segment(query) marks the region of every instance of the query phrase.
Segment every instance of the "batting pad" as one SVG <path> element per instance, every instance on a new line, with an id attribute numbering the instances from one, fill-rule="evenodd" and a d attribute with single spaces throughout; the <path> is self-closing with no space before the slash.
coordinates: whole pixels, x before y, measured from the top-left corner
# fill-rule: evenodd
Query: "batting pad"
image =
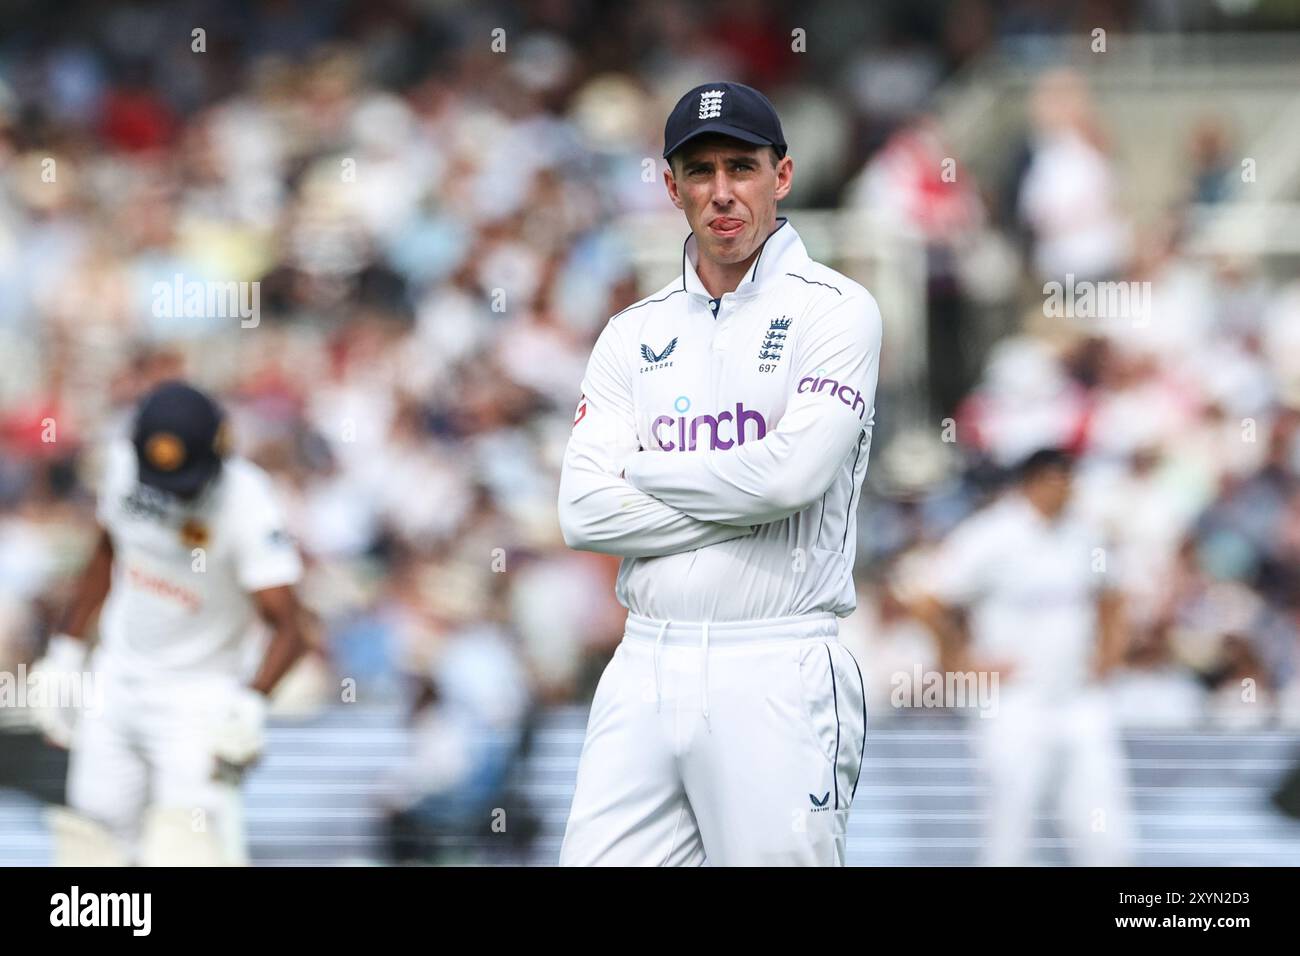
<path id="1" fill-rule="evenodd" d="M 45 819 L 54 842 L 54 865 L 62 867 L 119 867 L 128 865 L 130 861 L 126 849 L 118 838 L 102 825 L 65 807 L 51 806 L 45 812 Z"/>
<path id="2" fill-rule="evenodd" d="M 209 819 L 200 826 L 192 808 L 151 807 L 146 811 L 139 859 L 142 866 L 168 866 L 217 867 L 242 864 L 243 860 L 236 857 L 225 847 L 215 828 L 215 821 Z"/>

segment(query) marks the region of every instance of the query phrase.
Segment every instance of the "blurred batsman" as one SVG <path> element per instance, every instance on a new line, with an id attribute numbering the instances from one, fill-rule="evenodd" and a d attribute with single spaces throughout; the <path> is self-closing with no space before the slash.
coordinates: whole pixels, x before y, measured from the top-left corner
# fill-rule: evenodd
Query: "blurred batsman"
<path id="1" fill-rule="evenodd" d="M 285 531 L 268 476 L 251 462 L 229 455 L 229 431 L 220 408 L 205 394 L 185 384 L 170 381 L 147 395 L 138 410 L 131 442 L 111 446 L 98 496 L 98 540 L 62 624 L 35 671 L 56 679 L 97 681 L 98 712 L 51 705 L 38 709 L 37 719 L 49 740 L 70 750 L 67 811 L 52 813 L 57 862 L 68 864 L 240 864 L 246 861 L 239 789 L 241 774 L 261 753 L 268 695 L 305 648 L 294 585 L 302 575 L 301 558 Z M 240 680 L 255 656 L 258 616 L 273 632 L 250 684 Z M 101 602 L 100 638 L 90 661 L 85 634 Z"/>
<path id="2" fill-rule="evenodd" d="M 1069 513 L 1073 463 L 1066 453 L 1048 448 L 1034 453 L 1020 467 L 1016 487 L 958 527 L 939 550 L 926 594 L 915 608 L 938 638 L 944 673 L 997 672 L 996 703 L 975 722 L 977 755 L 988 786 L 988 822 L 984 862 L 993 865 L 1028 865 L 1036 816 L 1044 797 L 1053 794 L 1059 810 L 1064 839 L 1075 851 L 1073 864 L 1118 866 L 1129 862 L 1131 821 L 1123 772 L 1123 757 L 1101 680 L 1123 660 L 1122 607 L 1105 565 L 1107 553 L 1095 536 Z"/>

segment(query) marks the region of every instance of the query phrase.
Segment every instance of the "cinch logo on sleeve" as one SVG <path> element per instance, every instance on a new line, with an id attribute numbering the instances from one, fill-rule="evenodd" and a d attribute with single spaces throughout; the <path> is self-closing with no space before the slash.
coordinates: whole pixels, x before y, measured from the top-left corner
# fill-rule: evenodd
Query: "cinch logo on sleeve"
<path id="1" fill-rule="evenodd" d="M 134 936 L 148 936 L 151 931 L 151 893 L 80 893 L 78 885 L 73 885 L 69 893 L 56 893 L 51 898 L 50 925 L 56 927 L 130 927 Z"/>
<path id="2" fill-rule="evenodd" d="M 748 440 L 761 440 L 770 426 L 760 412 L 744 408 L 742 403 L 736 403 L 734 414 L 731 410 L 713 414 L 703 414 L 688 418 L 682 413 L 676 416 L 660 415 L 651 424 L 651 441 L 662 451 L 691 451 L 705 447 L 709 450 L 727 450 Z M 690 408 L 690 399 L 681 395 L 675 402 L 675 410 L 685 414 Z M 707 429 L 707 447 L 702 443 L 706 440 L 699 433 Z"/>
<path id="3" fill-rule="evenodd" d="M 836 397 L 843 403 L 858 413 L 860 420 L 864 415 L 866 410 L 865 401 L 860 391 L 848 385 L 842 385 L 837 381 L 833 379 L 810 376 L 800 380 L 796 389 L 797 393 L 814 392 L 828 392 Z"/>

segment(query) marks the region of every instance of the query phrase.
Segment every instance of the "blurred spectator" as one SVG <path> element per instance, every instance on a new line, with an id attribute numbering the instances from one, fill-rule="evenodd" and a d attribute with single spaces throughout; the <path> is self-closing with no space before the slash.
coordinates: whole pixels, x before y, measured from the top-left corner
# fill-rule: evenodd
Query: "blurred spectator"
<path id="1" fill-rule="evenodd" d="M 509 774 L 519 755 L 529 711 L 527 678 L 507 635 L 488 621 L 465 624 L 448 632 L 426 671 L 414 675 L 417 689 L 408 758 L 389 785 L 385 801 L 389 810 L 390 855 L 396 862 L 436 860 L 472 836 L 525 830 L 524 807 L 503 808 Z M 496 820 L 504 811 L 516 813 L 514 821 Z"/>
<path id="2" fill-rule="evenodd" d="M 1052 70 L 1040 78 L 1034 90 L 1031 107 L 1033 129 L 1029 164 L 1019 188 L 1019 214 L 1033 239 L 1033 267 L 1040 281 L 1063 281 L 1068 273 L 1080 280 L 1101 280 L 1114 276 L 1125 262 L 1129 249 L 1128 231 L 1119 209 L 1116 181 L 1090 97 L 1082 77 L 1068 70 Z"/>

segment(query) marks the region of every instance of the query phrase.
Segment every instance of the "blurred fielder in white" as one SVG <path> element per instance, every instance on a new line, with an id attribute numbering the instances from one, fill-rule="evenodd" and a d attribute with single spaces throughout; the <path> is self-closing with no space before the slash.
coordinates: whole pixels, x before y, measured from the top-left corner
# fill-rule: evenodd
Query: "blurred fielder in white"
<path id="1" fill-rule="evenodd" d="M 1101 679 L 1122 662 L 1124 647 L 1122 605 L 1105 566 L 1109 556 L 1100 539 L 1068 513 L 1073 463 L 1066 453 L 1048 448 L 1030 455 L 1020 467 L 1017 486 L 957 527 L 937 553 L 926 593 L 915 602 L 915 610 L 937 635 L 944 673 L 994 671 L 1000 675 L 995 709 L 972 720 L 978 759 L 989 787 L 988 822 L 983 862 L 992 865 L 1027 865 L 1030 861 L 1036 815 L 1045 796 L 1055 795 L 1066 840 L 1074 847 L 1073 862 L 1084 865 L 1122 865 L 1130 862 L 1132 821 L 1123 770 L 1124 758 Z"/>
<path id="2" fill-rule="evenodd" d="M 236 864 L 246 862 L 238 780 L 262 750 L 267 696 L 305 648 L 300 611 L 293 587 L 302 575 L 301 559 L 284 528 L 267 475 L 249 461 L 230 456 L 223 414 L 208 396 L 182 383 L 162 384 L 144 399 L 136 417 L 132 441 L 111 446 L 98 500 L 99 537 L 59 633 L 34 671 L 59 680 L 95 680 L 102 710 L 81 716 L 77 710 L 51 703 L 35 713 L 48 740 L 70 748 L 67 812 L 53 813 L 57 863 Z M 259 616 L 273 632 L 250 683 L 241 682 Z M 89 662 L 86 630 L 101 602 L 100 639 Z"/>

